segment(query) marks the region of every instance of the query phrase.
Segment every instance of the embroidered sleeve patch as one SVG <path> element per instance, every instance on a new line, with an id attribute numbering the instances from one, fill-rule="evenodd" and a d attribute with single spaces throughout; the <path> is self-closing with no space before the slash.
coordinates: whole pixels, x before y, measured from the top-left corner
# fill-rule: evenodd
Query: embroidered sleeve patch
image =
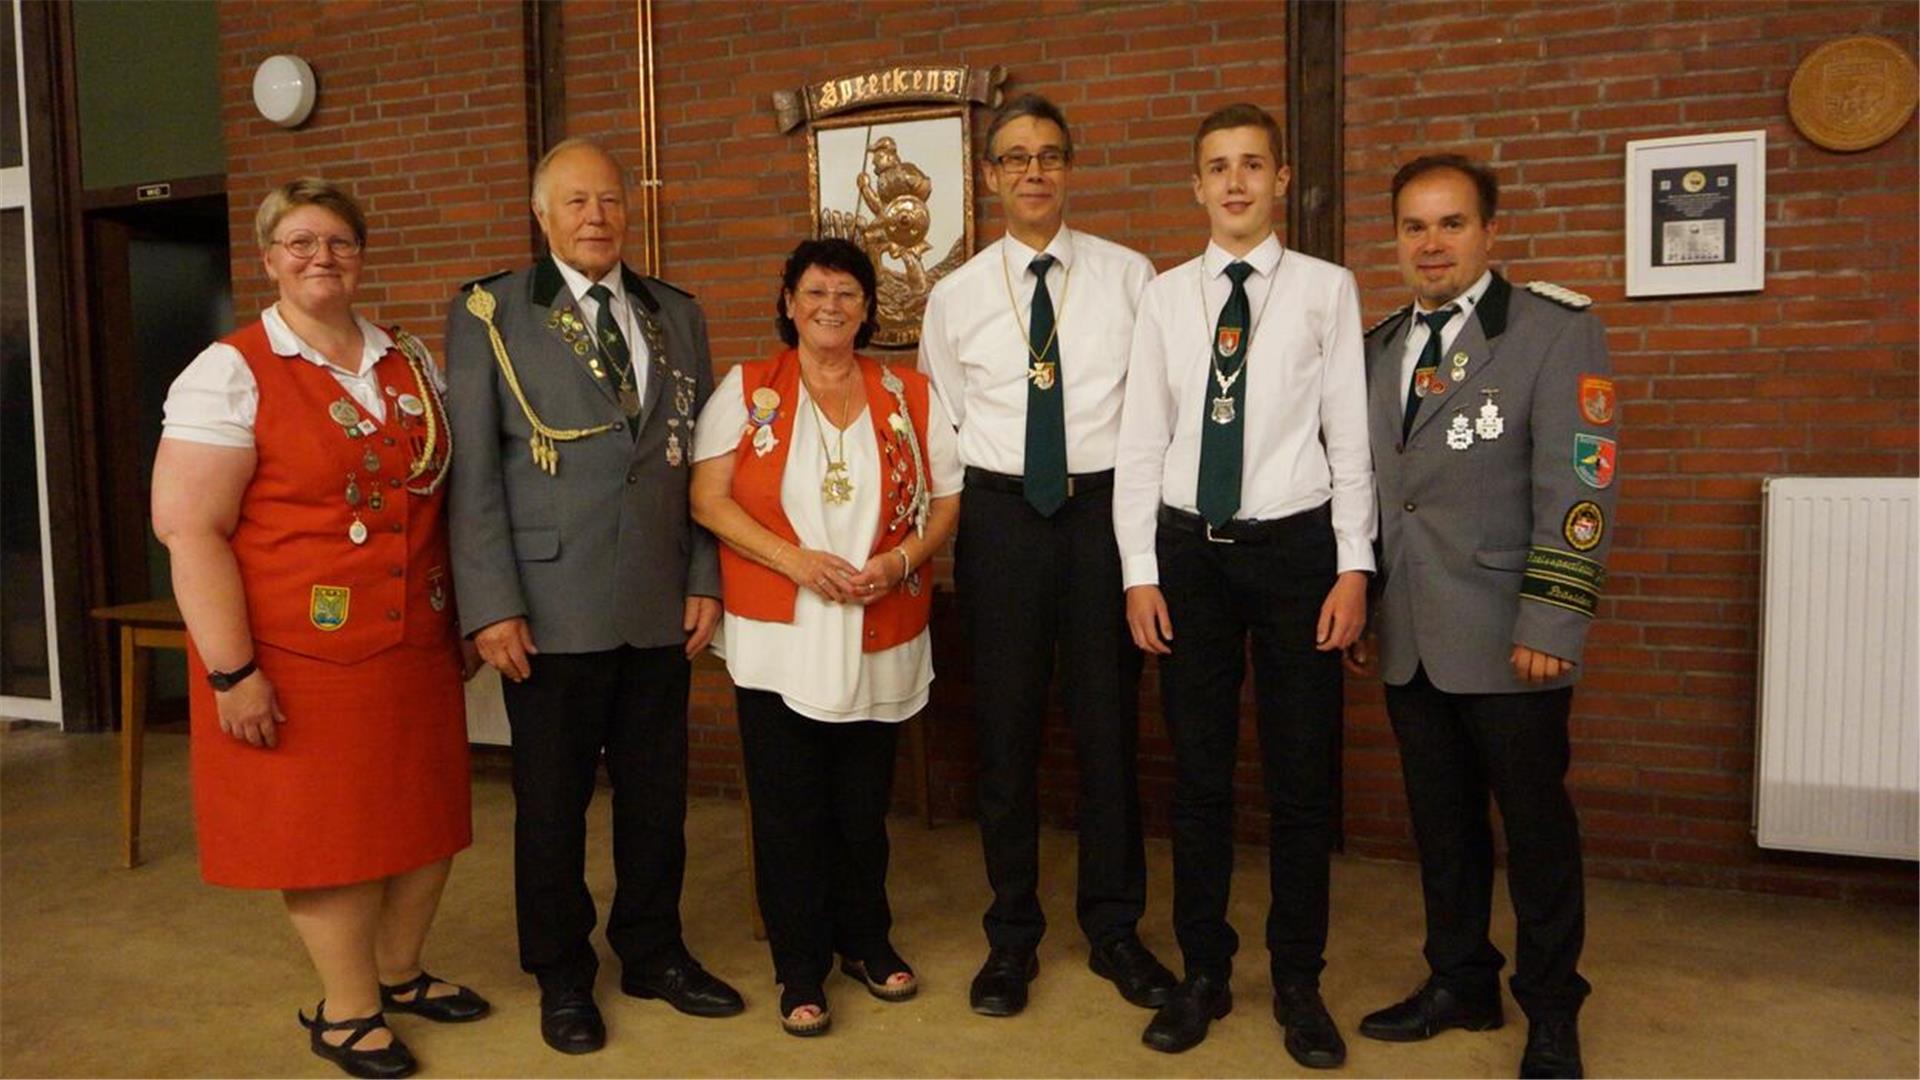
<path id="1" fill-rule="evenodd" d="M 1573 505 L 1568 511 L 1563 521 L 1563 536 L 1576 552 L 1587 552 L 1598 546 L 1604 536 L 1605 524 L 1603 511 L 1596 502 L 1584 500 Z"/>
<path id="2" fill-rule="evenodd" d="M 1606 572 L 1599 563 L 1574 553 L 1536 545 L 1528 554 L 1521 592 L 1523 598 L 1570 610 L 1591 618 L 1595 612 Z"/>
<path id="3" fill-rule="evenodd" d="M 1605 489 L 1612 483 L 1615 473 L 1617 446 L 1615 440 L 1588 433 L 1575 433 L 1574 438 L 1574 469 L 1579 479 L 1588 486 L 1595 489 Z"/>
<path id="4" fill-rule="evenodd" d="M 1578 386 L 1578 396 L 1581 415 L 1588 423 L 1605 427 L 1613 422 L 1617 399 L 1615 386 L 1612 378 L 1591 374 L 1581 374 Z"/>

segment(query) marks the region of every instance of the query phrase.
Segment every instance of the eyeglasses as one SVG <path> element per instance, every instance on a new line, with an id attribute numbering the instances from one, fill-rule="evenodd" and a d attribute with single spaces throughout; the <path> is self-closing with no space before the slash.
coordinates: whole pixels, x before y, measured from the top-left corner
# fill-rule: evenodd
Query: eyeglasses
<path id="1" fill-rule="evenodd" d="M 839 290 L 830 290 L 816 287 L 798 290 L 798 295 L 810 303 L 817 306 L 826 304 L 830 302 L 847 307 L 863 306 L 865 301 L 864 291 L 843 289 Z"/>
<path id="2" fill-rule="evenodd" d="M 295 258 L 310 259 L 317 255 L 323 240 L 311 233 L 297 233 L 284 239 L 274 239 L 270 243 L 282 246 Z M 343 236 L 332 236 L 324 240 L 325 247 L 337 259 L 349 259 L 357 257 L 362 252 L 362 244 L 355 238 Z"/>
<path id="3" fill-rule="evenodd" d="M 1037 160 L 1043 172 L 1051 173 L 1060 171 L 1068 165 L 1068 157 L 1064 151 L 1056 148 L 1045 148 L 1036 155 L 1023 150 L 1010 151 L 995 157 L 989 155 L 989 161 L 997 165 L 1002 172 L 1015 175 L 1025 173 L 1032 162 Z"/>

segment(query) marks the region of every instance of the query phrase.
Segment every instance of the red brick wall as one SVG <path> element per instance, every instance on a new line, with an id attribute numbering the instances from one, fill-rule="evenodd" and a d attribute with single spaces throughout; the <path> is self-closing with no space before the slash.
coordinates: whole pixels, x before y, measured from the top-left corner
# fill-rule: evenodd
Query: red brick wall
<path id="1" fill-rule="evenodd" d="M 1406 302 L 1394 268 L 1387 184 L 1396 165 L 1429 148 L 1457 149 L 1491 161 L 1502 181 L 1503 234 L 1494 256 L 1517 280 L 1547 279 L 1591 295 L 1606 326 L 1623 402 L 1620 507 L 1608 590 L 1588 648 L 1589 673 L 1575 697 L 1573 782 L 1593 873 L 1609 876 L 1823 894 L 1914 894 L 1913 866 L 1760 852 L 1751 840 L 1761 477 L 1769 475 L 1914 475 L 1916 471 L 1916 125 L 1880 147 L 1853 155 L 1822 151 L 1799 134 L 1786 115 L 1786 87 L 1796 64 L 1819 44 L 1850 33 L 1881 33 L 1914 49 L 1917 9 L 1911 4 L 1540 2 L 1472 5 L 1376 2 L 1346 5 L 1347 262 L 1359 275 L 1369 318 Z M 1759 128 L 1767 129 L 1766 285 L 1762 293 L 1638 301 L 1624 299 L 1623 160 L 1627 140 Z M 1347 821 L 1350 850 L 1411 855 L 1394 743 L 1375 690 L 1349 707 Z"/>
<path id="2" fill-rule="evenodd" d="M 1801 139 L 1784 116 L 1785 85 L 1795 62 L 1823 40 L 1865 30 L 1915 44 L 1911 5 L 1644 3 L 1347 4 L 1347 261 L 1361 278 L 1370 317 L 1403 302 L 1393 271 L 1385 191 L 1394 164 L 1427 147 L 1463 148 L 1492 160 L 1507 186 L 1499 260 L 1518 280 L 1551 279 L 1596 296 L 1625 393 L 1622 506 L 1612 580 L 1576 708 L 1576 789 L 1596 874 L 1827 894 L 1913 896 L 1911 866 L 1758 853 L 1749 836 L 1759 477 L 1772 473 L 1916 473 L 1915 129 L 1855 156 L 1823 153 Z M 1069 210 L 1075 224 L 1140 248 L 1165 269 L 1193 253 L 1205 224 L 1187 189 L 1189 138 L 1199 115 L 1232 99 L 1283 109 L 1284 17 L 1280 4 L 992 2 L 905 5 L 655 0 L 664 276 L 701 296 L 720 368 L 771 349 L 770 301 L 783 253 L 808 230 L 805 136 L 775 132 L 769 95 L 825 76 L 899 61 L 1006 65 L 1009 91 L 1042 90 L 1066 107 L 1080 145 Z M 381 321 L 407 323 L 437 345 L 446 300 L 460 280 L 524 261 L 530 244 L 523 28 L 514 2 L 274 3 L 222 3 L 224 119 L 236 237 L 250 236 L 253 206 L 272 183 L 309 171 L 350 180 L 368 205 L 373 233 L 363 303 Z M 1769 129 L 1768 285 L 1760 295 L 1629 302 L 1622 299 L 1621 152 L 1626 139 L 1754 127 Z M 640 150 L 636 15 L 628 0 L 566 0 L 563 12 L 569 133 L 603 139 L 635 172 Z M 1352 851 L 1410 856 L 1395 754 L 1375 688 L 1350 687 L 1346 826 Z M 730 693 L 723 674 L 705 667 L 695 681 L 693 789 L 704 794 L 739 790 Z M 305 128 L 286 133 L 255 116 L 247 88 L 260 58 L 298 51 L 321 72 L 320 108 Z M 972 732 L 958 715 L 934 728 L 934 805 L 945 816 L 971 808 Z M 1150 827 L 1164 834 L 1170 763 L 1149 667 L 1141 768 Z M 1045 811 L 1057 823 L 1073 816 L 1071 747 L 1056 723 L 1047 735 Z M 239 314 L 271 300 L 250 243 L 235 244 Z M 1265 836 L 1252 762 L 1242 768 L 1241 838 Z M 998 233 L 983 189 L 976 210 L 982 244 Z"/>
<path id="3" fill-rule="evenodd" d="M 533 225 L 528 205 L 527 113 L 520 4 L 480 0 L 436 0 L 428 5 L 354 0 L 321 3 L 227 0 L 219 6 L 223 130 L 226 147 L 236 320 L 246 321 L 277 297 L 261 269 L 252 227 L 260 199 L 273 187 L 297 176 L 316 175 L 348 184 L 368 215 L 369 239 L 359 303 L 362 313 L 384 325 L 399 323 L 421 335 L 437 352 L 451 290 L 464 279 L 526 259 Z M 320 86 L 314 114 L 300 129 L 284 130 L 261 118 L 252 103 L 251 81 L 259 61 L 278 53 L 299 54 L 313 66 Z"/>

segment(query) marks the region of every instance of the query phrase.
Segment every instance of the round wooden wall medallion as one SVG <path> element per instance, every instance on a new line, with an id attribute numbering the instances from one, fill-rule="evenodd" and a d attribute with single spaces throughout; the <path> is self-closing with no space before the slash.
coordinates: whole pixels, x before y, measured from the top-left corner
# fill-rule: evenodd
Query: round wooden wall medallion
<path id="1" fill-rule="evenodd" d="M 1825 43 L 1805 58 L 1797 68 L 1789 86 L 1789 112 L 1796 127 L 1814 143 L 1834 151 L 1859 151 L 1879 145 L 1896 134 L 1913 114 L 1920 85 L 1914 61 L 1900 45 L 1886 38 L 1862 35 Z"/>

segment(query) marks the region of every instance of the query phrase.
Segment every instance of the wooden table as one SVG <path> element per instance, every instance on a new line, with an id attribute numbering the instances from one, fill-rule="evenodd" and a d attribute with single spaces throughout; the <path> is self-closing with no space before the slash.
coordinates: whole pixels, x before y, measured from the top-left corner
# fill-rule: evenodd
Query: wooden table
<path id="1" fill-rule="evenodd" d="M 132 868 L 139 863 L 139 848 L 144 720 L 152 649 L 186 649 L 187 639 L 184 624 L 175 600 L 161 599 L 96 608 L 89 613 L 94 618 L 119 627 L 120 666 L 122 854 L 124 867 Z"/>

